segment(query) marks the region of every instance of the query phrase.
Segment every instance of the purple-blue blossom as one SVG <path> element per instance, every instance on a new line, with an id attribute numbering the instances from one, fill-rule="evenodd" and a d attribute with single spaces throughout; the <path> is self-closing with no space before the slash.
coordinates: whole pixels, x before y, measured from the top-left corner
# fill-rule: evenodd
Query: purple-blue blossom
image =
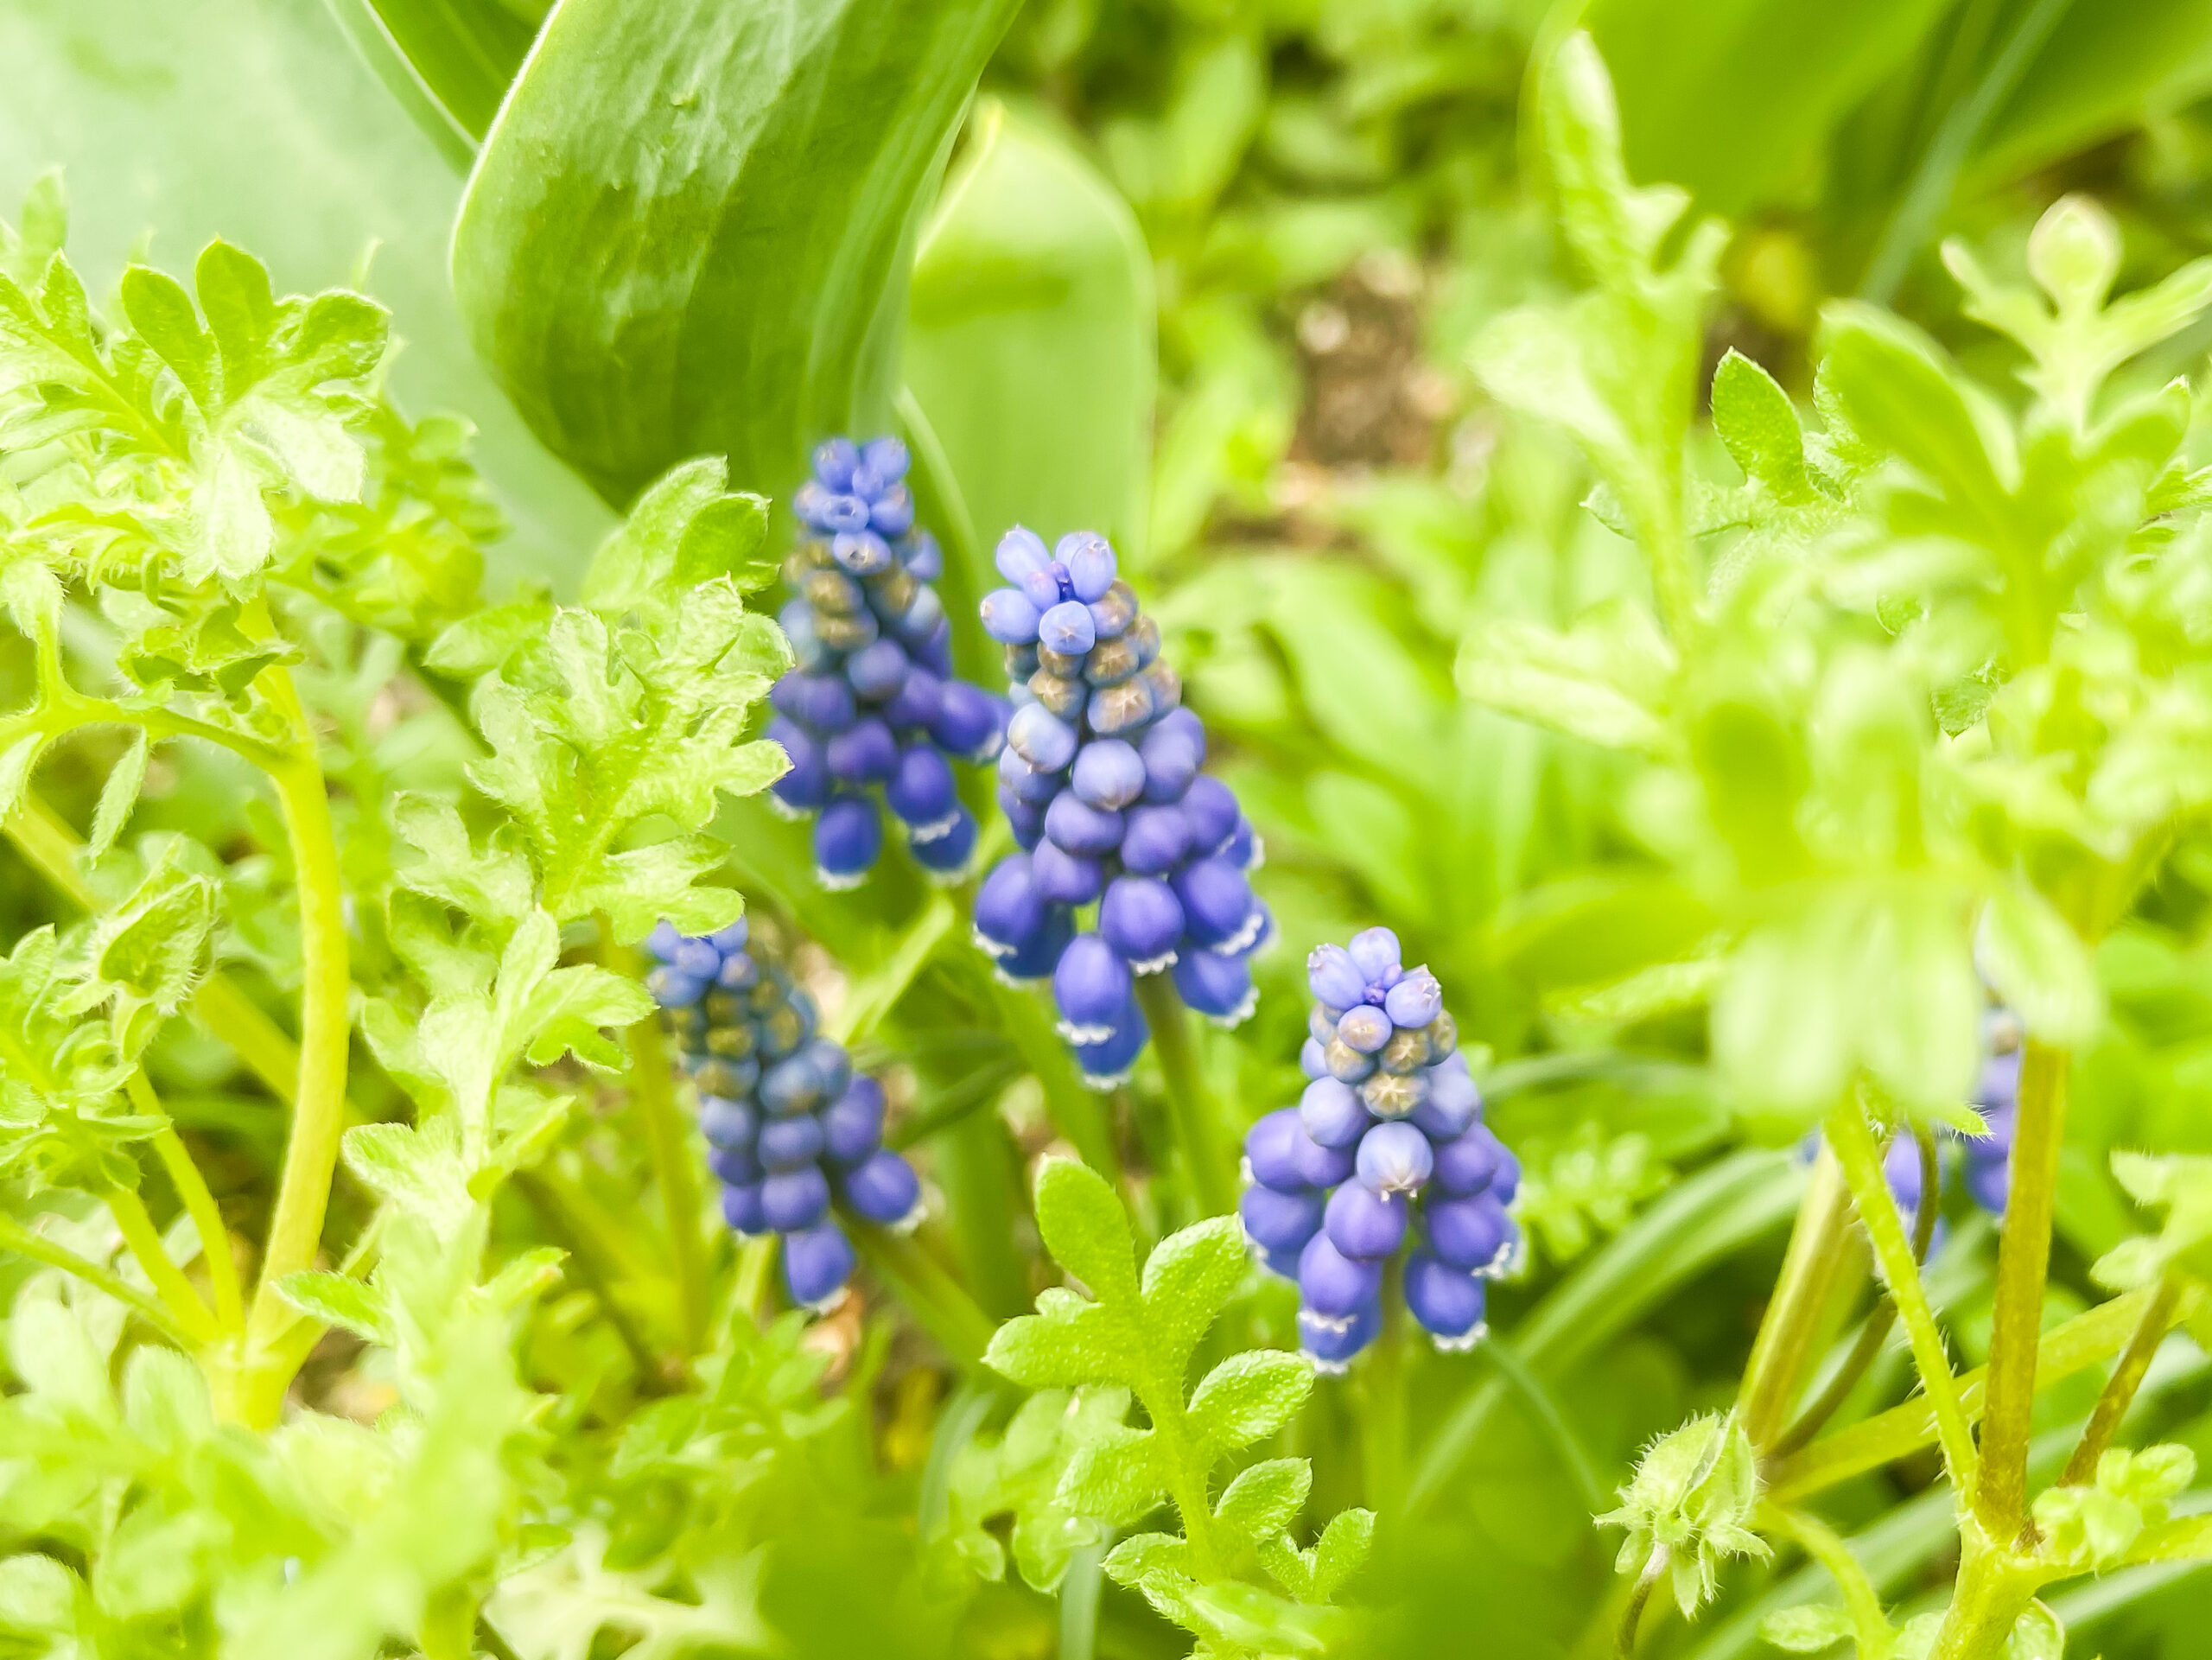
<path id="1" fill-rule="evenodd" d="M 1518 1186 L 1518 1164 L 1481 1120 L 1481 1102 L 1436 979 L 1426 968 L 1404 969 L 1395 935 L 1374 927 L 1344 946 L 1325 944 L 1308 956 L 1308 984 L 1316 999 L 1301 1059 L 1309 1081 L 1298 1104 L 1266 1115 L 1249 1131 L 1244 1147 L 1249 1183 L 1239 1205 L 1245 1232 L 1262 1263 L 1300 1286 L 1300 1341 L 1320 1371 L 1342 1371 L 1381 1329 L 1385 1263 L 1405 1251 L 1402 1283 L 1407 1309 L 1441 1349 L 1468 1348 L 1484 1333 L 1485 1282 L 1510 1264 L 1520 1236 L 1509 1209 Z"/>
<path id="2" fill-rule="evenodd" d="M 812 477 L 797 491 L 791 505 L 805 532 L 785 563 L 785 580 L 792 595 L 779 618 L 793 647 L 796 665 L 772 688 L 770 736 L 791 756 L 791 769 L 772 787 L 772 799 L 784 812 L 814 817 L 817 875 L 828 887 L 849 887 L 863 880 L 880 857 L 885 836 L 881 806 L 903 830 L 915 860 L 937 878 L 957 879 L 967 870 L 979 836 L 976 818 L 957 798 L 950 761 L 983 762 L 997 753 L 1005 722 L 1001 701 L 954 675 L 950 620 L 932 585 L 942 570 L 942 553 L 931 534 L 915 525 L 905 445 L 886 436 L 859 446 L 838 437 L 816 449 Z"/>
<path id="3" fill-rule="evenodd" d="M 742 919 L 711 935 L 688 938 L 664 921 L 647 941 L 657 963 L 646 979 L 679 1046 L 679 1063 L 699 1092 L 699 1121 L 726 1220 L 741 1235 L 780 1234 L 785 1284 L 794 1304 L 819 1311 L 836 1301 L 852 1271 L 855 1256 L 835 1210 L 880 1226 L 911 1227 L 921 1216 L 920 1183 L 910 1164 L 882 1143 L 886 1101 L 876 1079 L 855 1072 L 843 1047 L 821 1034 L 814 1001 L 780 964 L 761 960 Z"/>
<path id="4" fill-rule="evenodd" d="M 1076 531 L 1052 547 L 1019 526 L 1001 540 L 995 562 L 1007 584 L 981 601 L 984 630 L 1004 646 L 1014 709 L 999 761 L 999 798 L 1020 849 L 996 865 L 980 887 L 975 913 L 976 938 L 1008 980 L 1052 980 L 1062 1027 L 1088 1078 L 1103 1086 L 1124 1076 L 1150 1035 L 1135 993 L 1139 978 L 1164 974 L 1184 1005 L 1227 1025 L 1242 1021 L 1255 1001 L 1249 958 L 1271 937 L 1272 919 L 1248 877 L 1260 862 L 1260 844 L 1228 787 L 1200 773 L 1207 746 L 1202 722 L 1182 705 L 1179 679 L 1160 657 L 1158 626 L 1141 614 L 1104 537 Z"/>

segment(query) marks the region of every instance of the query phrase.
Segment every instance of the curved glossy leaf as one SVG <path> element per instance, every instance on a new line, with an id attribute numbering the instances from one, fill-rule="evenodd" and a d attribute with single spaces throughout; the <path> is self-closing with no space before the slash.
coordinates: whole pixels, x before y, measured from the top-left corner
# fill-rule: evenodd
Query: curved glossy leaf
<path id="1" fill-rule="evenodd" d="M 537 24 L 524 11 L 543 15 L 550 7 L 519 0 L 512 7 L 498 0 L 327 0 L 331 10 L 356 48 L 420 125 L 458 167 L 466 170 L 534 39 Z"/>
<path id="2" fill-rule="evenodd" d="M 939 166 L 962 105 L 1019 0 L 567 0 L 551 16 L 485 142 L 454 230 L 454 290 L 476 344 L 538 435 L 613 500 L 624 500 L 673 462 L 703 452 L 727 455 L 734 480 L 775 496 L 787 495 L 813 442 L 831 432 L 887 430 L 918 204 Z"/>
<path id="3" fill-rule="evenodd" d="M 992 103 L 981 110 L 969 150 L 950 180 L 916 258 L 904 361 L 906 381 L 925 412 L 959 483 L 984 555 L 1008 525 L 1022 522 L 1051 539 L 1072 529 L 1100 530 L 1130 560 L 1142 557 L 1156 363 L 1154 303 L 1150 258 L 1129 206 L 1078 153 L 1047 129 Z"/>

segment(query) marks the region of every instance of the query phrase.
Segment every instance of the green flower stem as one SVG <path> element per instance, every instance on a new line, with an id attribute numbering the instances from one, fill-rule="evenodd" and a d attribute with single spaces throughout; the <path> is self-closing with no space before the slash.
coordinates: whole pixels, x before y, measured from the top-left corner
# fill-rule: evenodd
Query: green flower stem
<path id="1" fill-rule="evenodd" d="M 847 1218 L 848 1230 L 862 1260 L 893 1292 L 950 1358 L 967 1370 L 976 1370 L 997 1326 L 913 1237 Z"/>
<path id="2" fill-rule="evenodd" d="M 2181 1289 L 2178 1280 L 2170 1272 L 2160 1279 L 2111 1378 L 2107 1382 L 2082 1437 L 2058 1480 L 2059 1485 L 2082 1485 L 2093 1482 L 2100 1459 L 2116 1432 L 2177 1313 Z"/>
<path id="3" fill-rule="evenodd" d="M 1770 1496 L 1777 1502 L 1791 1503 L 1907 1455 L 1937 1438 L 1936 1416 L 1928 1398 L 1917 1398 L 1825 1437 L 1782 1466 L 1770 1477 Z M 2037 1385 L 2044 1388 L 2119 1353 L 2134 1331 L 2152 1294 L 2146 1288 L 2101 1304 L 2045 1333 L 2038 1348 Z M 1983 1408 L 1986 1371 L 1983 1368 L 1957 1377 L 1957 1396 L 1970 1423 L 1980 1419 Z M 2195 1299 L 2185 1295 L 2182 1305 L 2184 1318 Z"/>
<path id="4" fill-rule="evenodd" d="M 649 1157 L 663 1203 L 677 1297 L 680 1346 L 687 1358 L 702 1351 L 709 1321 L 708 1277 L 702 1225 L 702 1200 L 692 1124 L 677 1103 L 673 1073 L 658 1015 L 634 1021 L 625 1036 L 631 1059 L 628 1088 L 646 1133 Z M 616 944 L 606 919 L 600 919 L 603 964 L 613 972 L 641 979 L 643 968 L 634 950 Z"/>
<path id="5" fill-rule="evenodd" d="M 243 1331 L 244 1313 L 241 1288 L 227 1231 L 217 1205 L 200 1170 L 175 1130 L 143 1068 L 133 1074 L 125 1085 L 134 1107 L 140 1115 L 163 1119 L 165 1127 L 152 1139 L 154 1149 L 195 1225 L 213 1288 L 215 1316 L 225 1332 L 234 1335 Z"/>
<path id="6" fill-rule="evenodd" d="M 217 1342 L 222 1335 L 210 1310 L 164 1250 L 159 1232 L 139 1196 L 130 1189 L 116 1188 L 105 1194 L 105 1201 L 124 1238 L 174 1320 L 196 1347 Z"/>
<path id="7" fill-rule="evenodd" d="M 1880 1152 L 1865 1114 L 1855 1098 L 1847 1097 L 1827 1118 L 1827 1139 L 1836 1153 L 1882 1273 L 1904 1325 L 1928 1400 L 1936 1415 L 1938 1437 L 1953 1485 L 1963 1495 L 1974 1478 L 1975 1452 L 1972 1431 L 1960 1400 L 1943 1337 L 1932 1309 L 1898 1212 L 1886 1184 Z"/>
<path id="8" fill-rule="evenodd" d="M 1769 1301 L 1745 1367 L 1738 1396 L 1739 1418 L 1754 1447 L 1764 1453 L 1778 1438 L 1834 1292 L 1837 1275 L 1847 1256 L 1842 1248 L 1851 1211 L 1851 1198 L 1833 1149 L 1823 1145 L 1802 1201 L 1774 1293 Z"/>
<path id="9" fill-rule="evenodd" d="M 590 1292 L 639 1372 L 644 1392 L 655 1394 L 680 1382 L 681 1366 L 672 1366 L 657 1353 L 619 1297 L 620 1269 L 599 1246 L 586 1226 L 579 1225 L 563 1206 L 561 1193 L 540 1178 L 535 1170 L 515 1171 L 509 1182 L 531 1206 L 554 1242 L 568 1252 L 576 1279 Z"/>
<path id="10" fill-rule="evenodd" d="M 1103 1586 L 1102 1549 L 1095 1544 L 1077 1547 L 1071 1555 L 1058 1590 L 1059 1618 L 1059 1644 L 1057 1660 L 1093 1660 L 1096 1647 L 1098 1613 Z"/>
<path id="11" fill-rule="evenodd" d="M 1201 1216 L 1231 1214 L 1236 1209 L 1235 1162 L 1226 1146 L 1218 1114 L 1201 1080 L 1187 1014 L 1166 974 L 1153 974 L 1137 978 L 1137 994 L 1160 1065 L 1177 1142 L 1185 1171 L 1188 1191 Z"/>
<path id="12" fill-rule="evenodd" d="M 69 1274 L 131 1308 L 179 1345 L 189 1345 L 188 1335 L 164 1302 L 124 1280 L 105 1267 L 70 1250 L 29 1228 L 3 1211 L 0 1211 L 0 1249 Z"/>
<path id="13" fill-rule="evenodd" d="M 1001 983 L 984 976 L 1001 1027 L 1043 1091 L 1046 1112 L 1058 1133 L 1068 1141 L 1084 1161 L 1126 1192 L 1127 1182 L 1101 1095 L 1085 1086 L 1071 1058 L 1036 996 L 1020 988 Z"/>
<path id="14" fill-rule="evenodd" d="M 969 1112 L 934 1138 L 937 1178 L 945 1194 L 947 1214 L 966 1282 L 986 1312 L 1002 1320 L 1025 1313 L 1030 1301 L 1026 1267 L 1016 1244 L 1014 1197 L 1021 1179 L 1006 1129 L 995 1111 Z"/>
<path id="15" fill-rule="evenodd" d="M 1656 1587 L 1664 1580 L 1669 1563 L 1669 1551 L 1664 1544 L 1656 1545 L 1646 1561 L 1623 1609 L 1617 1630 L 1615 1652 L 1619 1660 L 1631 1660 L 1637 1650 L 1643 1613 Z"/>
<path id="16" fill-rule="evenodd" d="M 1858 1660 L 1886 1660 L 1895 1639 L 1881 1600 L 1866 1570 L 1840 1535 L 1815 1516 L 1769 1504 L 1762 1507 L 1758 1520 L 1760 1531 L 1782 1535 L 1791 1541 L 1828 1572 L 1839 1588 L 1853 1625 Z"/>
<path id="17" fill-rule="evenodd" d="M 2012 1539 L 2026 1526 L 2026 1457 L 2036 1388 L 2037 1353 L 2040 1332 L 2064 1116 L 2067 1055 L 2031 1040 L 2023 1058 L 2007 1205 L 1999 1252 L 1981 1468 L 1974 1497 L 1976 1509 L 1993 1538 Z"/>
<path id="18" fill-rule="evenodd" d="M 1581 1504 L 1592 1515 L 1605 1507 L 1606 1496 L 1599 1471 L 1551 1390 L 1545 1386 L 1513 1345 L 1492 1333 L 1479 1345 L 1478 1352 L 1486 1358 L 1528 1409 L 1575 1484 Z"/>
<path id="19" fill-rule="evenodd" d="M 733 1300 L 734 1307 L 757 1325 L 765 1323 L 769 1282 L 780 1247 L 777 1235 L 770 1234 L 747 1239 L 740 1250 L 733 1283 Z"/>
<path id="20" fill-rule="evenodd" d="M 292 722 L 300 747 L 271 777 L 276 786 L 300 900 L 302 978 L 300 1060 L 293 1116 L 261 1272 L 247 1326 L 247 1407 L 255 1422 L 273 1423 L 289 1379 L 270 1364 L 270 1346 L 293 1321 L 294 1313 L 274 1289 L 286 1275 L 311 1268 L 318 1249 L 346 1114 L 351 979 L 343 882 L 323 774 L 315 753 L 312 730 L 283 669 L 265 670 L 272 699 Z"/>
<path id="21" fill-rule="evenodd" d="M 1407 1323 L 1402 1288 L 1402 1269 L 1395 1257 L 1387 1265 L 1382 1294 L 1382 1327 L 1363 1364 L 1361 1422 L 1362 1453 L 1367 1503 L 1382 1517 L 1395 1517 L 1402 1512 L 1408 1480 Z"/>
<path id="22" fill-rule="evenodd" d="M 282 1102 L 290 1104 L 297 1088 L 298 1046 L 219 968 L 205 976 L 194 995 L 194 1010 Z M 4 822 L 5 834 L 23 856 L 61 893 L 87 912 L 97 913 L 105 907 L 85 878 L 78 862 L 85 847 L 62 819 L 35 792 L 29 791 Z"/>
<path id="23" fill-rule="evenodd" d="M 1849 1397 L 1878 1356 L 1896 1320 L 1896 1304 L 1884 1296 L 1868 1313 L 1853 1348 L 1824 1389 L 1770 1448 L 1770 1457 L 1783 1458 L 1807 1445 Z M 1925 1129 L 1916 1129 L 1924 1195 L 1934 1195 L 1940 1191 L 1940 1166 L 1933 1137 Z M 1935 1202 L 1924 1202 L 1916 1207 L 1912 1240 L 1915 1260 L 1925 1265 L 1938 1212 Z"/>

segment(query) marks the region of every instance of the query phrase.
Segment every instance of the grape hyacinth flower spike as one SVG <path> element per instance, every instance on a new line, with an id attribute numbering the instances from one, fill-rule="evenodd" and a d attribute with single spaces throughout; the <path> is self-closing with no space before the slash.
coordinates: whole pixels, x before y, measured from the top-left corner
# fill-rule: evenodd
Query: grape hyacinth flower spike
<path id="1" fill-rule="evenodd" d="M 918 1223 L 923 1211 L 918 1178 L 901 1155 L 882 1146 L 885 1094 L 875 1078 L 855 1073 L 843 1047 L 819 1032 L 816 1005 L 785 968 L 748 950 L 748 926 L 742 919 L 708 937 L 687 938 L 664 921 L 647 941 L 657 963 L 646 980 L 679 1044 L 679 1063 L 698 1089 L 700 1123 L 727 1222 L 742 1236 L 780 1234 L 785 1286 L 794 1304 L 820 1312 L 837 1301 L 855 1263 L 854 1249 L 832 1208 L 834 1201 L 863 1221 L 904 1230 Z"/>
<path id="2" fill-rule="evenodd" d="M 1309 1081 L 1300 1103 L 1262 1116 L 1245 1140 L 1248 1186 L 1239 1207 L 1248 1238 L 1265 1267 L 1300 1283 L 1301 1342 L 1319 1371 L 1340 1372 L 1381 1331 L 1385 1262 L 1403 1252 L 1402 1290 L 1408 1309 L 1440 1350 L 1466 1349 L 1484 1335 L 1485 1282 L 1510 1265 L 1520 1235 L 1508 1209 L 1518 1190 L 1518 1163 L 1481 1120 L 1481 1101 L 1434 976 L 1425 968 L 1403 969 L 1395 935 L 1373 927 L 1344 945 L 1324 944 L 1308 957 L 1309 987 L 1316 999 L 1300 1062 Z"/>
<path id="3" fill-rule="evenodd" d="M 1262 854 L 1257 839 L 1229 788 L 1201 772 L 1207 743 L 1202 722 L 1181 704 L 1180 680 L 1160 656 L 1158 625 L 1141 612 L 1109 542 L 1093 532 L 1071 532 L 1052 548 L 1019 525 L 1000 541 L 995 563 L 1007 583 L 981 602 L 985 630 L 1003 646 L 1014 709 L 999 761 L 999 798 L 1020 849 L 993 868 L 976 895 L 975 937 L 1009 981 L 1051 980 L 1065 1034 L 1090 1081 L 1103 1087 L 1122 1078 L 1150 1037 L 1136 991 L 1140 979 L 1163 975 L 1183 1005 L 1230 1026 L 1248 1016 L 1255 1001 L 1249 958 L 1270 937 L 1273 921 L 1248 881 Z"/>
<path id="4" fill-rule="evenodd" d="M 935 877 L 951 881 L 963 875 L 977 845 L 978 824 L 957 796 L 952 761 L 981 763 L 998 753 L 1005 716 L 1000 700 L 953 674 L 950 620 L 933 586 L 944 560 L 936 539 L 915 524 L 906 446 L 886 436 L 861 445 L 834 438 L 816 449 L 811 478 L 797 491 L 792 506 L 806 532 L 785 563 L 785 581 L 793 595 L 779 616 L 796 659 L 770 694 L 775 714 L 767 735 L 788 753 L 791 767 L 772 787 L 772 801 L 787 815 L 814 817 L 817 877 L 826 887 L 849 887 L 865 879 L 880 855 L 884 830 L 877 797 L 905 829 L 914 859 Z"/>

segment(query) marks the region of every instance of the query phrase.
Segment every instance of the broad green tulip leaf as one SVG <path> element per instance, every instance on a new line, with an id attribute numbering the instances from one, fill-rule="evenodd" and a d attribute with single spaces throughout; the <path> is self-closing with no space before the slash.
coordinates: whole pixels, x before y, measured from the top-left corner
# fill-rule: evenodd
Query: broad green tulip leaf
<path id="1" fill-rule="evenodd" d="M 466 170 L 529 49 L 537 29 L 521 12 L 550 9 L 547 5 L 506 4 L 499 0 L 327 0 L 330 10 L 361 54 L 416 121 L 461 169 Z"/>
<path id="2" fill-rule="evenodd" d="M 485 141 L 454 229 L 453 280 L 474 340 L 534 429 L 612 501 L 624 501 L 673 463 L 702 453 L 727 455 L 736 484 L 783 498 L 802 474 L 808 449 L 826 435 L 888 429 L 909 266 L 925 203 L 962 107 L 1018 0 L 567 0 L 553 13 Z"/>
<path id="3" fill-rule="evenodd" d="M 992 103 L 981 109 L 969 149 L 950 179 L 916 258 L 905 356 L 905 377 L 942 445 L 968 506 L 983 557 L 1009 525 L 1024 523 L 1049 539 L 1078 528 L 1100 531 L 1130 560 L 1141 559 L 1156 363 L 1152 267 L 1130 207 L 1081 156 L 1049 130 Z"/>

